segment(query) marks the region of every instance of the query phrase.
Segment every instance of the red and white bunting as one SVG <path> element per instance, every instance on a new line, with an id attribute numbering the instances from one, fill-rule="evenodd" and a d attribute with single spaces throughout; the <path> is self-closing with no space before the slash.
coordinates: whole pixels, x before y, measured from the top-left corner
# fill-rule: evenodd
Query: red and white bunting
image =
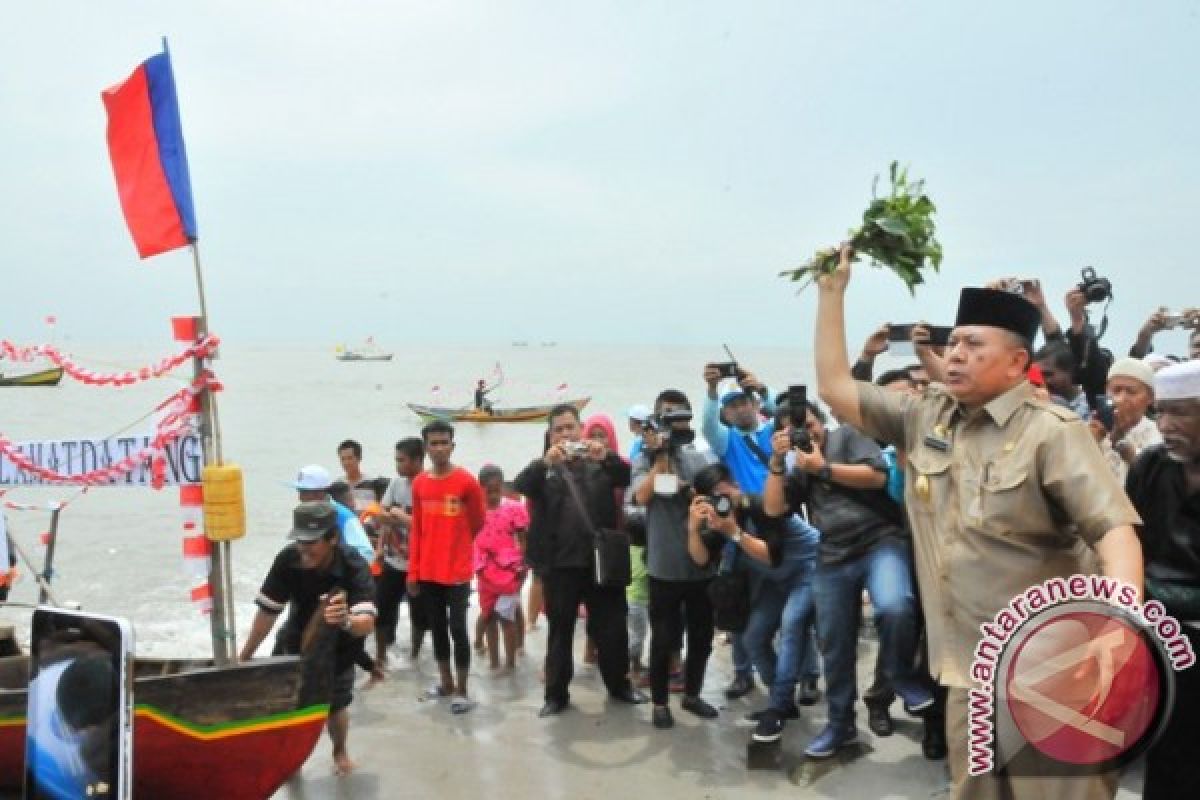
<path id="1" fill-rule="evenodd" d="M 205 390 L 218 391 L 223 387 L 207 369 L 191 385 L 170 396 L 155 409 L 164 412 L 156 424 L 156 432 L 149 445 L 109 466 L 78 474 L 65 474 L 39 465 L 23 453 L 12 440 L 0 433 L 0 455 L 20 470 L 37 476 L 47 483 L 88 486 L 110 483 L 148 462 L 151 466 L 153 488 L 160 489 L 165 481 L 167 447 L 174 441 L 196 429 L 196 412 L 199 407 L 198 395 Z"/>
<path id="2" fill-rule="evenodd" d="M 63 370 L 68 376 L 87 385 L 98 386 L 124 386 L 161 377 L 171 372 L 192 358 L 207 358 L 217 351 L 219 343 L 218 337 L 210 335 L 193 343 L 181 352 L 165 358 L 154 364 L 118 373 L 100 373 L 81 366 L 52 344 L 20 347 L 8 340 L 0 340 L 0 354 L 14 362 L 28 362 L 44 357 Z"/>

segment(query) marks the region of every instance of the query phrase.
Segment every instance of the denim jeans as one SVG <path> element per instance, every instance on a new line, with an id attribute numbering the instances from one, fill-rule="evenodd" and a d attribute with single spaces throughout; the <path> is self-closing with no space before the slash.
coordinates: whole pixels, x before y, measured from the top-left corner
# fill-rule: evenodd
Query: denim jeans
<path id="1" fill-rule="evenodd" d="M 810 644 L 814 604 L 812 587 L 818 532 L 796 514 L 789 518 L 783 549 L 782 562 L 776 567 L 752 561 L 751 569 L 756 573 L 757 592 L 745 633 L 745 642 L 755 666 L 769 690 L 769 707 L 781 711 L 793 707 L 796 683 L 801 675 L 808 677 L 813 669 L 814 653 Z M 773 643 L 776 630 L 780 633 L 778 654 Z"/>
<path id="2" fill-rule="evenodd" d="M 760 676 L 769 689 L 768 708 L 784 711 L 795 706 L 795 687 L 806 662 L 810 642 L 809 629 L 813 614 L 813 598 L 810 567 L 805 573 L 798 574 L 788 583 L 764 581 L 745 630 L 745 641 Z M 780 633 L 778 653 L 773 645 L 777 629 Z"/>
<path id="3" fill-rule="evenodd" d="M 909 543 L 887 536 L 866 554 L 854 560 L 834 565 L 818 564 L 814 584 L 818 634 L 824 667 L 830 724 L 845 728 L 854 726 L 856 693 L 856 657 L 862 590 L 865 585 L 874 608 L 881 653 L 880 665 L 897 693 L 907 700 L 929 692 L 930 686 L 918 677 L 914 668 L 917 642 L 917 607 L 911 573 Z"/>

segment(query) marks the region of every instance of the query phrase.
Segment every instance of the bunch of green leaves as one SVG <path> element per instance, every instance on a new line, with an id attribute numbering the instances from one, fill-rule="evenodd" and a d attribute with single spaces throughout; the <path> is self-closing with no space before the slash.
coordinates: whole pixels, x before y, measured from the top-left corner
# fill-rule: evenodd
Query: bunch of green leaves
<path id="1" fill-rule="evenodd" d="M 915 294 L 915 286 L 924 282 L 923 269 L 930 267 L 937 272 L 942 260 L 942 248 L 935 238 L 933 215 L 937 209 L 924 191 L 924 181 L 909 181 L 907 168 L 900 168 L 897 162 L 892 162 L 889 172 L 891 192 L 883 197 L 878 195 L 879 176 L 875 178 L 872 191 L 873 199 L 864 213 L 862 226 L 850 232 L 848 242 L 855 251 L 854 261 L 865 255 L 873 266 L 890 268 L 902 279 L 911 293 Z M 838 249 L 826 249 L 817 252 L 814 257 L 800 267 L 784 271 L 780 274 L 800 283 L 800 289 L 804 289 L 821 275 L 834 273 L 839 261 Z"/>

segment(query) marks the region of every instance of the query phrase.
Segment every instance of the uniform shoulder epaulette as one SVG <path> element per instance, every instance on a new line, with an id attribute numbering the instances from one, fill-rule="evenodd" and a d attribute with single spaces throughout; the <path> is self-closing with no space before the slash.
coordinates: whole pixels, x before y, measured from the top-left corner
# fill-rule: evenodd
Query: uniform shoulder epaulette
<path id="1" fill-rule="evenodd" d="M 1058 417 L 1062 421 L 1067 422 L 1080 419 L 1076 413 L 1070 409 L 1064 407 L 1055 403 L 1048 403 L 1033 401 L 1029 405 Z"/>

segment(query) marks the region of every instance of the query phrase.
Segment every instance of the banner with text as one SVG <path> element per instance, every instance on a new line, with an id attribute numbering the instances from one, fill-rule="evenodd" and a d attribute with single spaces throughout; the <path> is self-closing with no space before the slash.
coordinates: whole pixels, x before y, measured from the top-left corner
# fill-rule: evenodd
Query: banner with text
<path id="1" fill-rule="evenodd" d="M 152 433 L 103 439 L 65 439 L 17 443 L 16 449 L 36 465 L 72 476 L 82 475 L 94 470 L 107 468 L 149 446 L 155 437 Z M 166 464 L 165 485 L 188 485 L 201 483 L 203 456 L 199 435 L 188 433 L 170 441 L 165 448 Z M 38 476 L 21 470 L 0 453 L 0 486 L 32 486 L 53 485 Z M 152 478 L 151 460 L 147 459 L 133 470 L 99 486 L 134 487 L 150 487 Z"/>

